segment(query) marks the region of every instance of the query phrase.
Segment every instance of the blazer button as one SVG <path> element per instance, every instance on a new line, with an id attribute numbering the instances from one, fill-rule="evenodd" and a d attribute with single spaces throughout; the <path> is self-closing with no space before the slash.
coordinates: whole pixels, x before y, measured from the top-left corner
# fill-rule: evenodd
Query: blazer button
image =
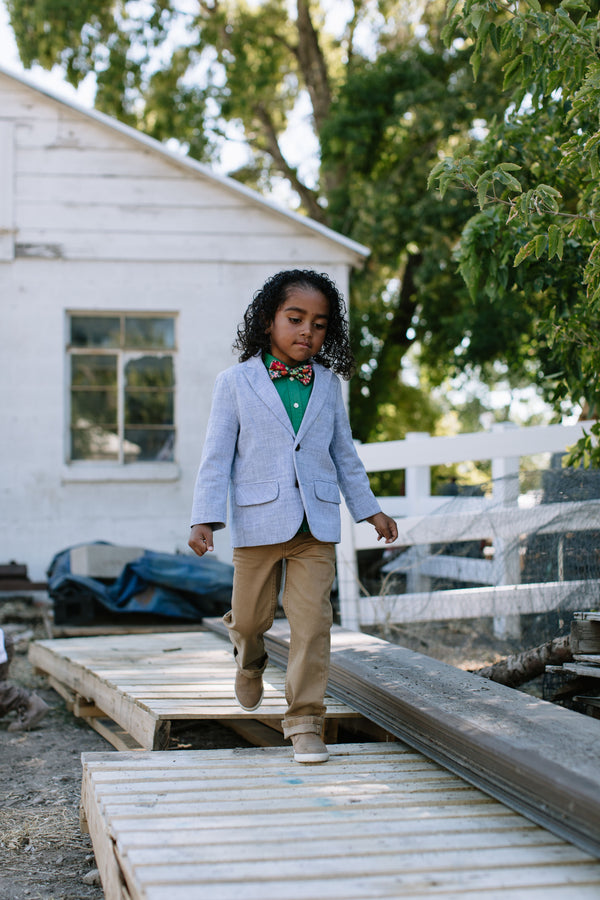
<path id="1" fill-rule="evenodd" d="M 296 451 L 299 451 L 300 449 L 300 444 L 298 444 L 295 448 Z"/>
<path id="2" fill-rule="evenodd" d="M 299 484 L 297 479 L 295 482 L 295 486 L 298 490 L 299 487 Z"/>

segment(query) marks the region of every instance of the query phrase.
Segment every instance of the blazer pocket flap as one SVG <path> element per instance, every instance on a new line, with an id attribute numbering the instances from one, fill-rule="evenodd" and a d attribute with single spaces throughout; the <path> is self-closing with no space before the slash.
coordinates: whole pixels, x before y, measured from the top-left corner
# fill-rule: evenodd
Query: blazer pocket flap
<path id="1" fill-rule="evenodd" d="M 235 498 L 238 506 L 246 506 L 257 505 L 273 501 L 279 496 L 279 485 L 277 481 L 268 481 L 270 482 L 248 483 L 244 483 L 236 485 L 235 490 Z"/>
<path id="2" fill-rule="evenodd" d="M 339 504 L 341 503 L 340 493 L 338 485 L 334 482 L 322 481 L 315 481 L 314 483 L 315 493 L 318 499 L 328 502 Z"/>

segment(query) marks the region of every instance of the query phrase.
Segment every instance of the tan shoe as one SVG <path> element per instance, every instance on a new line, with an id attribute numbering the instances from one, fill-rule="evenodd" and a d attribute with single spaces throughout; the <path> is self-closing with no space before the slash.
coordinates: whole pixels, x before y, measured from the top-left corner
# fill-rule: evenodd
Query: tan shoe
<path id="1" fill-rule="evenodd" d="M 242 708 L 247 711 L 254 711 L 259 707 L 262 701 L 264 693 L 262 675 L 252 678 L 246 676 L 238 669 L 236 673 L 234 693 L 237 701 Z"/>
<path id="2" fill-rule="evenodd" d="M 317 733 L 300 733 L 291 736 L 294 749 L 294 761 L 301 763 L 319 763 L 326 762 L 329 758 L 329 754 L 327 748 Z"/>
<path id="3" fill-rule="evenodd" d="M 37 694 L 31 694 L 27 701 L 18 708 L 18 719 L 9 725 L 8 731 L 26 731 L 38 724 L 48 711 L 49 707 Z"/>

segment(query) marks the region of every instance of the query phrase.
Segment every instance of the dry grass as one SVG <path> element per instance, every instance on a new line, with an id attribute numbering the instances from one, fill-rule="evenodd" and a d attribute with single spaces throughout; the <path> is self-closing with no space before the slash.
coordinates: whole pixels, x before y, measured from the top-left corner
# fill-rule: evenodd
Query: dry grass
<path id="1" fill-rule="evenodd" d="M 7 851 L 31 851 L 59 849 L 68 844 L 73 848 L 78 845 L 87 846 L 87 838 L 82 835 L 78 822 L 74 816 L 73 811 L 65 808 L 56 807 L 51 809 L 38 810 L 28 809 L 0 809 L 0 846 Z"/>

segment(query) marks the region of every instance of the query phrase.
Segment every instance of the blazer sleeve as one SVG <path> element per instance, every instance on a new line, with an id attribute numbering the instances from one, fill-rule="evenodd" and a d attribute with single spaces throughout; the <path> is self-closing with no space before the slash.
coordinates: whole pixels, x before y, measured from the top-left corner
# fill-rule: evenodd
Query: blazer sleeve
<path id="1" fill-rule="evenodd" d="M 227 372 L 222 372 L 216 379 L 204 446 L 195 485 L 192 505 L 191 524 L 208 524 L 215 530 L 224 528 L 227 520 L 227 501 L 229 486 L 239 430 L 239 418 L 227 377 Z"/>
<path id="2" fill-rule="evenodd" d="M 330 447 L 330 452 L 336 468 L 339 485 L 350 513 L 357 523 L 381 511 L 380 506 L 371 488 L 365 468 L 357 452 L 342 395 L 339 379 L 335 379 L 336 388 L 334 432 Z"/>

